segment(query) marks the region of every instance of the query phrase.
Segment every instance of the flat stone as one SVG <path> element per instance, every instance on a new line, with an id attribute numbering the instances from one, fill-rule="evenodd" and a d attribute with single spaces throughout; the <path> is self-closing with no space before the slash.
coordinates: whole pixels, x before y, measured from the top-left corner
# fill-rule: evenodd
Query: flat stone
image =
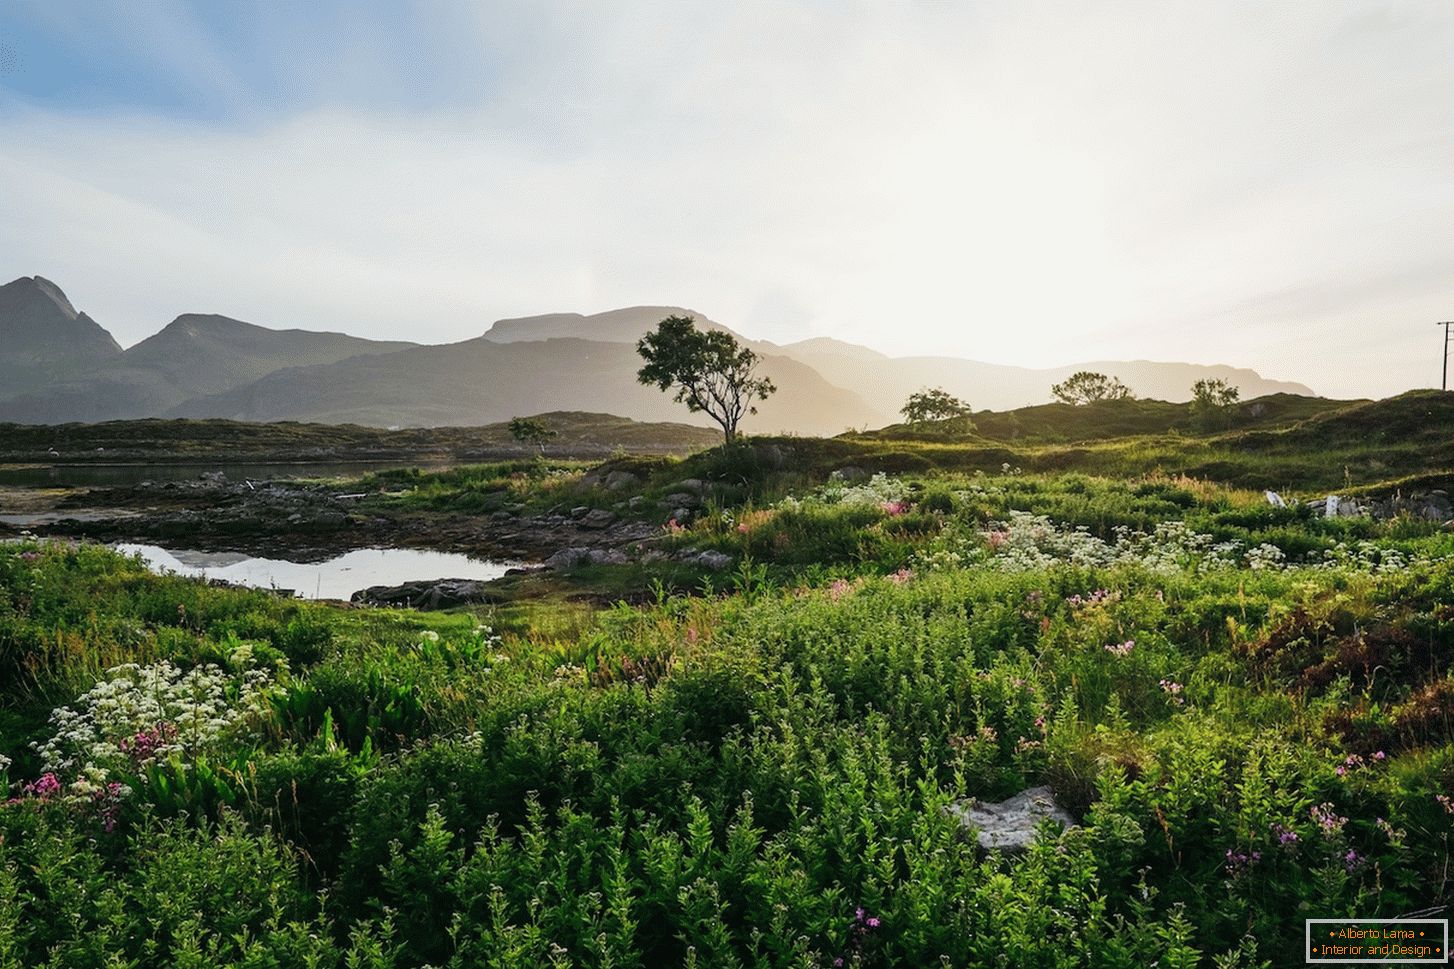
<path id="1" fill-rule="evenodd" d="M 606 509 L 593 509 L 579 519 L 579 523 L 582 528 L 593 529 L 604 529 L 610 526 L 617 518 L 615 513 Z"/>
<path id="2" fill-rule="evenodd" d="M 979 845 L 987 851 L 994 850 L 1012 854 L 1026 850 L 1034 840 L 1039 823 L 1047 817 L 1065 828 L 1076 827 L 1077 823 L 1071 814 L 1060 806 L 1047 785 L 1027 789 L 1001 802 L 985 803 L 973 798 L 951 803 L 944 809 L 967 830 L 974 832 Z"/>

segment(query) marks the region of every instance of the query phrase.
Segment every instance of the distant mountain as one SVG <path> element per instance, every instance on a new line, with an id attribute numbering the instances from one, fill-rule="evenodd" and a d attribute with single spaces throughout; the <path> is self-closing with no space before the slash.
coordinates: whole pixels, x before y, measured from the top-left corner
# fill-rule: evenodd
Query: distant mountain
<path id="1" fill-rule="evenodd" d="M 225 418 L 256 421 L 291 419 L 324 422 L 351 422 L 379 426 L 479 425 L 543 411 L 586 410 L 627 416 L 640 421 L 688 420 L 698 425 L 709 422 L 702 414 L 691 415 L 668 395 L 637 382 L 635 374 L 642 363 L 630 343 L 572 339 L 507 342 L 478 338 L 453 344 L 419 347 L 384 356 L 361 357 L 329 365 L 282 370 L 225 394 L 192 400 L 171 410 L 167 416 Z M 761 414 L 744 420 L 744 427 L 763 431 L 787 428 L 810 434 L 837 434 L 851 425 L 879 425 L 887 420 L 850 391 L 831 385 L 808 366 L 785 357 L 767 356 L 761 369 L 775 380 L 780 391 L 760 406 Z"/>
<path id="2" fill-rule="evenodd" d="M 1314 397 L 1313 391 L 1299 383 L 1264 379 L 1253 370 L 1170 362 L 1134 361 L 1095 361 L 1048 369 L 1031 369 L 949 357 L 891 357 L 869 348 L 829 338 L 817 338 L 784 345 L 735 337 L 763 355 L 784 356 L 808 365 L 834 385 L 852 389 L 872 410 L 887 415 L 895 415 L 908 395 L 924 387 L 940 386 L 979 409 L 1004 410 L 1051 401 L 1050 387 L 1078 370 L 1092 370 L 1118 377 L 1142 397 L 1171 401 L 1188 401 L 1192 384 L 1202 378 L 1223 379 L 1240 388 L 1244 399 L 1282 392 Z M 703 328 L 734 331 L 689 309 L 670 306 L 637 306 L 592 315 L 558 314 L 500 320 L 485 333 L 486 339 L 502 343 L 568 337 L 633 344 L 667 315 L 692 315 Z"/>
<path id="3" fill-rule="evenodd" d="M 24 395 L 0 402 L 0 419 L 32 424 L 107 420 L 159 416 L 190 399 L 241 387 L 282 368 L 331 363 L 360 355 L 390 353 L 416 345 L 411 343 L 374 341 L 342 334 L 299 330 L 274 330 L 218 315 L 185 314 L 149 338 L 95 366 Z"/>
<path id="4" fill-rule="evenodd" d="M 119 356 L 123 351 L 109 333 L 86 314 L 77 312 L 60 288 L 42 277 L 22 277 L 0 287 L 0 398 L 17 395 L 44 386 L 57 377 Z"/>
<path id="5" fill-rule="evenodd" d="M 1005 410 L 1050 402 L 1052 386 L 1081 369 L 1120 378 L 1138 397 L 1176 402 L 1190 400 L 1192 385 L 1199 379 L 1222 379 L 1239 388 L 1244 400 L 1279 393 L 1316 397 L 1314 391 L 1299 383 L 1265 379 L 1253 370 L 1220 365 L 1143 361 L 1093 361 L 1046 369 L 1023 368 L 948 357 L 889 357 L 857 345 L 822 339 L 786 345 L 778 350 L 813 367 L 831 382 L 855 388 L 869 402 L 882 409 L 896 411 L 910 393 L 924 387 L 941 387 L 969 402 L 975 409 Z"/>
<path id="6" fill-rule="evenodd" d="M 672 306 L 634 306 L 591 315 L 564 313 L 500 320 L 475 339 L 439 346 L 373 341 L 336 333 L 273 330 L 221 316 L 187 314 L 123 353 L 106 331 L 74 308 L 55 285 L 35 276 L 0 287 L 0 421 L 35 423 L 83 422 L 158 416 L 349 422 L 378 426 L 474 426 L 523 414 L 562 410 L 605 412 L 642 421 L 684 420 L 697 425 L 711 424 L 705 415 L 688 413 L 668 395 L 637 383 L 636 341 L 668 315 L 692 315 L 703 328 L 732 330 L 690 309 Z M 1080 368 L 1118 376 L 1141 397 L 1184 402 L 1197 379 L 1222 378 L 1240 387 L 1244 399 L 1277 393 L 1311 396 L 1309 388 L 1229 367 L 1143 361 L 1103 361 L 1039 370 L 946 357 L 897 358 L 827 337 L 780 345 L 733 334 L 762 357 L 761 372 L 773 379 L 779 391 L 743 423 L 746 431 L 830 434 L 891 424 L 907 395 L 923 387 L 941 386 L 980 409 L 1004 410 L 1050 401 L 1050 386 Z"/>

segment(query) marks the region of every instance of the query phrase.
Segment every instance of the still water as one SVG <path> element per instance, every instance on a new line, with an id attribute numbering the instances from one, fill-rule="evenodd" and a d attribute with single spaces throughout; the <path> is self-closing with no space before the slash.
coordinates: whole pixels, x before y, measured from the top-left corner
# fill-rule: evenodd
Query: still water
<path id="1" fill-rule="evenodd" d="M 378 585 L 396 585 L 411 581 L 450 578 L 486 580 L 500 577 L 517 563 L 476 559 L 463 554 L 414 549 L 374 548 L 353 550 L 324 561 L 308 563 L 236 553 L 169 549 L 154 545 L 125 543 L 114 546 L 123 553 L 140 555 L 152 571 L 217 579 L 253 587 L 292 590 L 304 598 L 348 599 L 355 591 Z"/>

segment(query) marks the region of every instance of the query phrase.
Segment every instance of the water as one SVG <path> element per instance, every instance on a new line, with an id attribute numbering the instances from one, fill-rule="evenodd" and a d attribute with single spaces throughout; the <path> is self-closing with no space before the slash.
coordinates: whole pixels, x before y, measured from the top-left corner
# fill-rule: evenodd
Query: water
<path id="1" fill-rule="evenodd" d="M 411 581 L 451 578 L 486 580 L 500 577 L 516 563 L 476 559 L 463 554 L 414 549 L 376 548 L 353 550 L 321 562 L 307 563 L 238 553 L 167 549 L 154 545 L 123 543 L 114 547 L 127 554 L 139 554 L 153 571 L 210 578 L 253 587 L 292 590 L 305 598 L 348 599 L 355 591 L 378 585 L 392 586 Z"/>
<path id="2" fill-rule="evenodd" d="M 0 466 L 0 486 L 37 488 L 58 487 L 130 487 L 145 481 L 195 481 L 205 472 L 222 471 L 231 482 L 280 480 L 303 478 L 357 477 L 369 471 L 408 467 L 440 468 L 448 466 L 448 462 L 399 460 L 317 463 L 230 464 L 224 463 L 189 464 L 80 464 Z"/>

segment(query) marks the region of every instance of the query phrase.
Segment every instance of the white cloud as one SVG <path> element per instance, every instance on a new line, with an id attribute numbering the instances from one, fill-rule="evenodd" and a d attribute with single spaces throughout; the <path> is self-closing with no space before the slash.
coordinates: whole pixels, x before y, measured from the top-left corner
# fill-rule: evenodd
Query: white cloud
<path id="1" fill-rule="evenodd" d="M 304 326 L 434 342 L 475 336 L 497 317 L 651 302 L 684 303 L 769 340 L 831 333 L 895 352 L 944 352 L 1030 365 L 1119 356 L 1243 364 L 1341 396 L 1389 393 L 1437 380 L 1433 320 L 1454 312 L 1454 185 L 1446 175 L 1454 123 L 1454 7 L 1397 4 L 1348 7 L 1176 3 L 1116 6 L 751 5 L 642 5 L 627 13 L 597 6 L 465 8 L 446 59 L 416 68 L 456 71 L 465 97 L 429 111 L 341 102 L 228 125 L 10 108 L 0 119 L 0 275 L 46 274 L 127 344 L 185 311 L 220 312 L 272 326 Z M 299 67 L 293 82 L 336 90 L 379 58 L 381 39 L 363 37 L 331 79 L 320 56 Z M 175 61 L 189 71 L 217 57 L 177 30 Z M 398 84 L 412 52 L 404 50 L 375 83 Z"/>

